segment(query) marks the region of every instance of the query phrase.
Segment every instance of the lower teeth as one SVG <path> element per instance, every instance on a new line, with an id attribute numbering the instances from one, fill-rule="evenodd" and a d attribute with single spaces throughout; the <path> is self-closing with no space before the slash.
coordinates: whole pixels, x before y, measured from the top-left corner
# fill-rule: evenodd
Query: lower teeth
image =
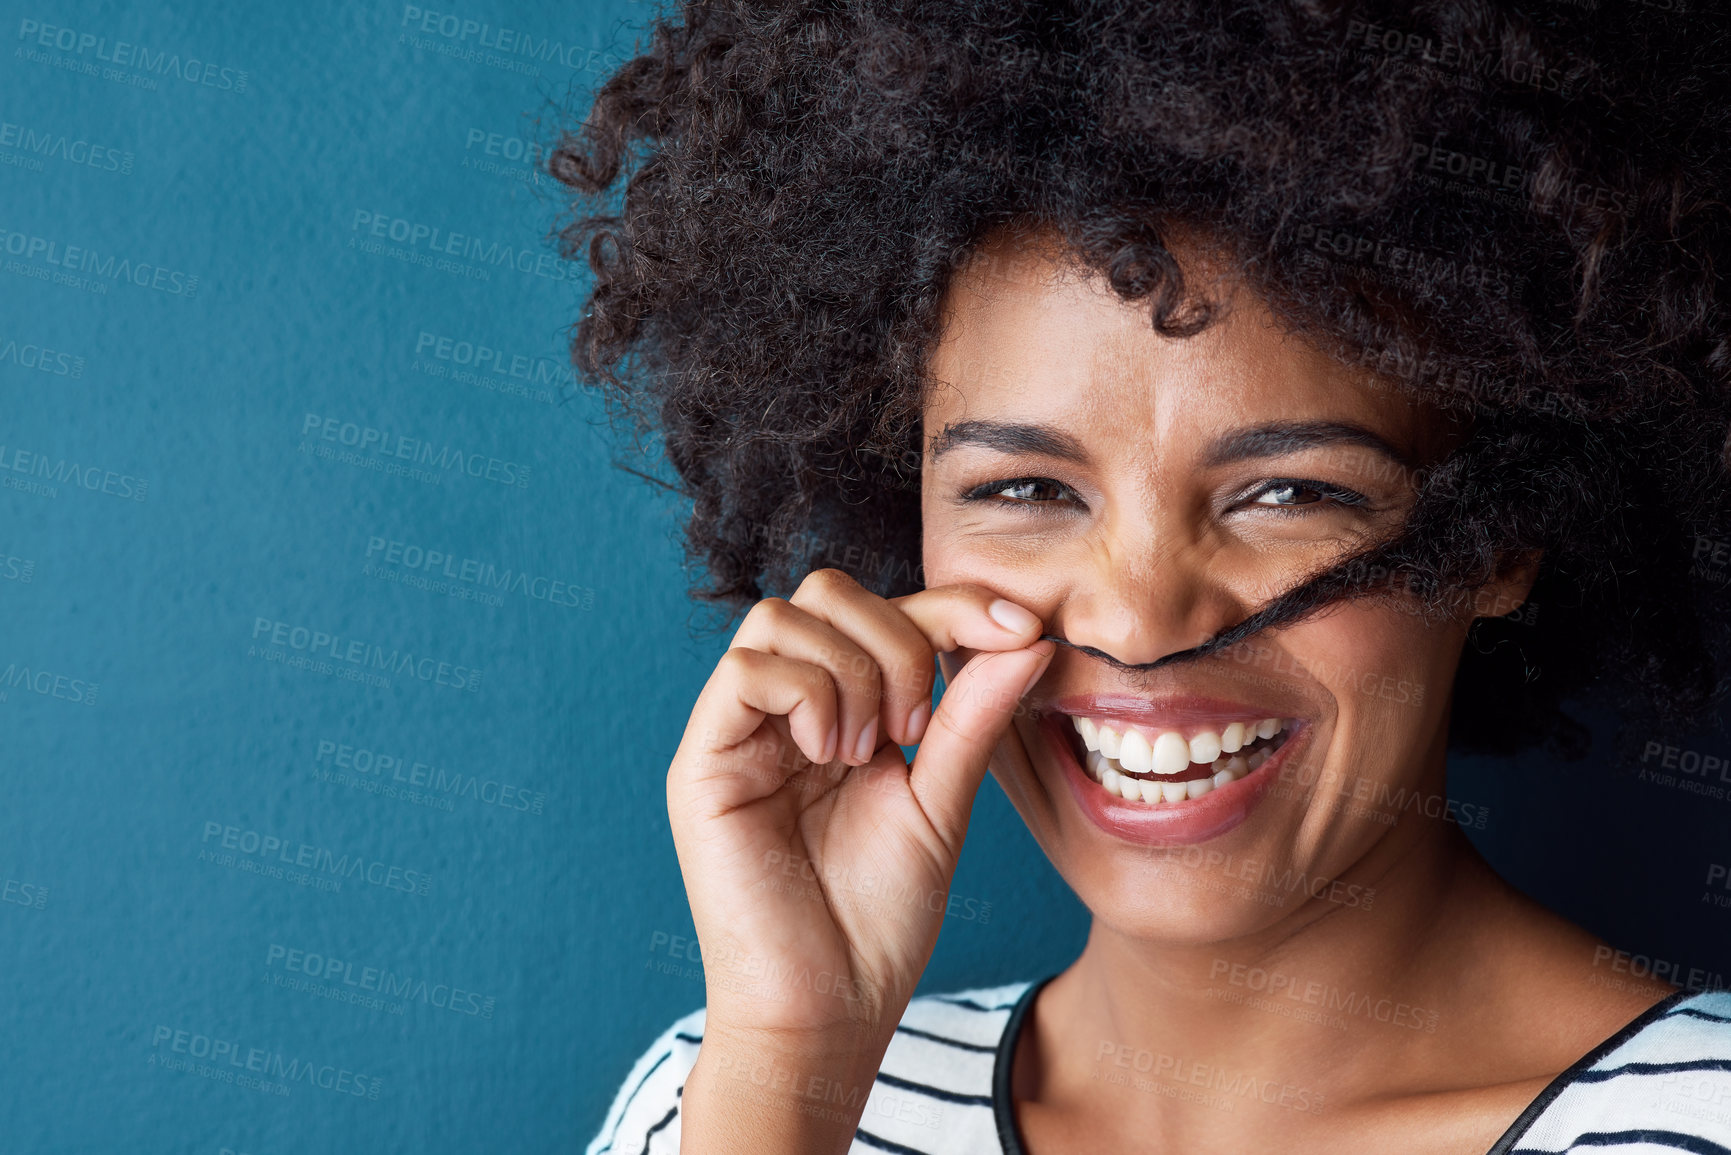
<path id="1" fill-rule="evenodd" d="M 1212 765 L 1214 775 L 1181 782 L 1135 777 L 1125 773 L 1119 763 L 1096 750 L 1086 751 L 1083 763 L 1089 776 L 1114 796 L 1148 805 L 1167 804 L 1198 798 L 1216 788 L 1237 780 L 1258 769 L 1284 741 L 1287 735 L 1284 731 L 1272 739 L 1259 741 L 1254 749 L 1219 758 Z"/>

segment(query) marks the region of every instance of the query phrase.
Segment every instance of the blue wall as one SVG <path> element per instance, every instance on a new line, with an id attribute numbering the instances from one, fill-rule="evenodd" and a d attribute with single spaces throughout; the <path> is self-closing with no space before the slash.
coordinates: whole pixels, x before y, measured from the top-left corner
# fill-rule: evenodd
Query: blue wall
<path id="1" fill-rule="evenodd" d="M 678 504 L 612 465 L 620 448 L 595 397 L 571 382 L 562 345 L 583 285 L 545 243 L 561 203 L 531 149 L 634 42 L 646 5 L 464 2 L 418 18 L 403 5 L 32 2 L 0 4 L 0 892 L 0 982 L 7 1007 L 0 1058 L 0 1149 L 37 1152 L 569 1151 L 589 1138 L 632 1058 L 674 1017 L 702 1003 L 702 985 L 662 803 L 662 774 L 722 636 L 695 630 L 677 543 Z M 1722 961 L 1731 914 L 1702 899 L 1704 871 L 1724 861 L 1730 802 L 1639 779 L 1607 754 L 1585 767 L 1472 765 L 1455 792 L 1491 808 L 1480 839 L 1509 873 L 1620 944 L 1692 966 Z M 993 785 L 985 788 L 929 989 L 1007 981 L 1055 971 L 1079 948 L 1087 923 Z M 1701 751 L 1727 751 L 1722 739 L 1658 736 Z"/>

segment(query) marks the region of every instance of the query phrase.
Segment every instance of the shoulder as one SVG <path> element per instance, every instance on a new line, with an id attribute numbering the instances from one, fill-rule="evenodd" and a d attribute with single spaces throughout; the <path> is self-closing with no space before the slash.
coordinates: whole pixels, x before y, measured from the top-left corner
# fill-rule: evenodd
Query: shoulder
<path id="1" fill-rule="evenodd" d="M 1017 1003 L 1032 983 L 1020 983 L 926 995 L 912 999 L 900 1020 L 869 1094 L 863 1100 L 833 1095 L 824 1087 L 807 1087 L 813 1109 L 862 1110 L 854 1151 L 956 1152 L 960 1155 L 998 1155 L 1000 1149 L 992 1097 L 997 1054 Z M 680 1139 L 679 1101 L 701 1046 L 705 1012 L 700 1009 L 676 1021 L 641 1055 L 619 1089 L 602 1129 L 587 1149 L 587 1155 L 677 1155 Z M 773 1085 L 773 1070 L 737 1072 L 744 1081 L 767 1092 Z"/>
<path id="2" fill-rule="evenodd" d="M 1681 992 L 1657 1004 L 1560 1077 L 1532 1106 L 1532 1122 L 1506 1150 L 1512 1152 L 1548 1152 L 1648 1144 L 1655 1150 L 1718 1151 L 1731 1147 L 1731 992 L 1718 991 L 1691 995 Z"/>

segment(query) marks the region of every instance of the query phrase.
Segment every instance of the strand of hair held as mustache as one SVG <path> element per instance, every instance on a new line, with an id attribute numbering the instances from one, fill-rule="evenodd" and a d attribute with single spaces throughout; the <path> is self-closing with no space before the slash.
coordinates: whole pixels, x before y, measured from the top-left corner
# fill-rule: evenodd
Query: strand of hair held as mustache
<path id="1" fill-rule="evenodd" d="M 1235 624 L 1211 636 L 1199 645 L 1144 663 L 1129 663 L 1095 647 L 1076 643 L 1056 634 L 1044 634 L 1039 640 L 1050 641 L 1095 658 L 1123 671 L 1149 672 L 1178 663 L 1203 659 L 1228 649 L 1263 631 L 1291 624 L 1335 602 L 1369 596 L 1396 574 L 1419 575 L 1428 572 L 1417 555 L 1422 545 L 1410 531 L 1404 531 L 1393 538 L 1353 554 L 1281 594 Z M 1433 576 L 1423 584 L 1434 588 L 1438 584 Z M 1409 585 L 1408 593 L 1425 596 Z"/>

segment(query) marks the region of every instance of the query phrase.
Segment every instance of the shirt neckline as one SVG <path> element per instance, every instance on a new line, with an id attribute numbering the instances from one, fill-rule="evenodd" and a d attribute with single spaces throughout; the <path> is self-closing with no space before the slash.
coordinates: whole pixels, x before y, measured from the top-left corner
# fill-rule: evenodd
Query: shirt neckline
<path id="1" fill-rule="evenodd" d="M 1679 990 L 1648 1008 L 1553 1079 L 1521 1113 L 1488 1151 L 1486 1155 L 1506 1155 L 1539 1119 L 1561 1092 L 1587 1070 L 1691 995 L 1688 990 Z M 1053 974 L 1031 984 L 1014 1004 L 995 1053 L 992 1081 L 992 1102 L 995 1125 L 1004 1155 L 1028 1155 L 1013 1113 L 1012 1077 L 1015 1048 L 1026 1018 L 1039 991 L 1057 976 Z"/>

